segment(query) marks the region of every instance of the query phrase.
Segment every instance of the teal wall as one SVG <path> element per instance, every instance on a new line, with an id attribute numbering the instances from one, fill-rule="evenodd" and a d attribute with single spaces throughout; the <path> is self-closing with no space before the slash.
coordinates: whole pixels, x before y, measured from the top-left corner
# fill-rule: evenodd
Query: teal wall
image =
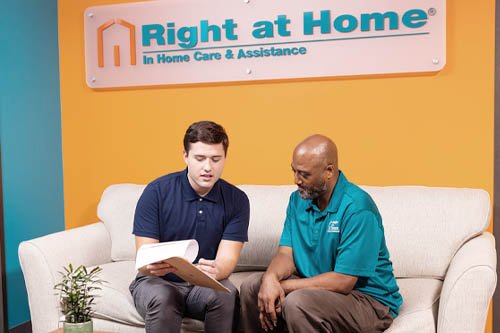
<path id="1" fill-rule="evenodd" d="M 17 253 L 18 245 L 22 241 L 64 229 L 61 130 L 61 117 L 59 72 L 57 0 L 0 0 L 0 139 L 1 147 L 5 236 L 5 245 L 7 288 L 8 322 L 9 329 L 30 320 L 26 291 Z"/>

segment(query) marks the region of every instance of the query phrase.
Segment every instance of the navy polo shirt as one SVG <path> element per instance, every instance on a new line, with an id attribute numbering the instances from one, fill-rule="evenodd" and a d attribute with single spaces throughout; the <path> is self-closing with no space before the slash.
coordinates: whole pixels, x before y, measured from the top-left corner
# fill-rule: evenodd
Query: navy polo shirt
<path id="1" fill-rule="evenodd" d="M 208 194 L 202 197 L 195 192 L 189 183 L 187 176 L 187 169 L 182 171 L 166 175 L 155 180 L 146 187 L 137 204 L 134 219 L 133 235 L 152 238 L 163 242 L 192 239 L 196 239 L 199 245 L 199 251 L 194 263 L 203 258 L 211 260 L 215 259 L 218 247 L 221 240 L 239 241 L 244 242 L 248 240 L 249 210 L 249 201 L 245 193 L 233 185 L 221 179 L 216 182 Z M 179 277 L 168 274 L 164 278 L 171 280 L 180 281 Z"/>

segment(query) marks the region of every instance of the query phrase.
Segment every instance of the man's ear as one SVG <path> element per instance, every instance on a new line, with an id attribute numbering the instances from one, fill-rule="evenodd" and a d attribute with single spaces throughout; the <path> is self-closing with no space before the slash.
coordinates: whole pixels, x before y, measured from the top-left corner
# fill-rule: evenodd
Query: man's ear
<path id="1" fill-rule="evenodd" d="M 188 153 L 184 150 L 183 151 L 183 158 L 186 164 L 187 164 Z"/>
<path id="2" fill-rule="evenodd" d="M 329 179 L 335 176 L 335 168 L 333 164 L 328 164 L 326 168 L 327 174 L 328 179 Z"/>

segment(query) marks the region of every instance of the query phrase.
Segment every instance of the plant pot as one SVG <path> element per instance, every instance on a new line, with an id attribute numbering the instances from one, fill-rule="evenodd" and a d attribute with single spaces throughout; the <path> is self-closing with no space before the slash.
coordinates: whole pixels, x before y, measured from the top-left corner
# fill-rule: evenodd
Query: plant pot
<path id="1" fill-rule="evenodd" d="M 63 327 L 64 333 L 92 333 L 93 331 L 93 324 L 92 319 L 88 321 L 83 323 L 71 323 L 65 322 L 63 323 Z"/>

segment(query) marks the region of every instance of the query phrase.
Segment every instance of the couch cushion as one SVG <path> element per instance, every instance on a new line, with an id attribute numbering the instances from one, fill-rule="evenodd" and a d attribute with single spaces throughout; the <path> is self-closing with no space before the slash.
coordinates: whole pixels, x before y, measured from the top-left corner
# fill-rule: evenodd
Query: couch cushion
<path id="1" fill-rule="evenodd" d="M 442 283 L 440 280 L 431 278 L 402 278 L 397 280 L 404 301 L 399 314 L 387 332 L 435 332 L 435 327 Z M 96 300 L 94 317 L 137 327 L 144 327 L 144 322 L 141 316 L 136 311 L 133 300 L 128 288 L 136 273 L 133 261 L 122 261 L 101 265 L 103 271 L 100 277 L 107 282 L 99 292 L 99 296 Z M 187 318 L 183 319 L 183 330 L 194 331 L 203 331 L 203 323 L 197 320 Z M 243 280 L 255 272 L 241 272 L 233 274 L 230 278 L 234 285 L 239 289 Z"/>
<path id="2" fill-rule="evenodd" d="M 101 265 L 100 266 L 103 270 L 99 277 L 107 282 L 99 292 L 96 300 L 94 317 L 96 318 L 137 327 L 144 327 L 144 321 L 135 308 L 132 297 L 129 290 L 129 285 L 136 276 L 135 261 L 122 261 Z M 203 322 L 198 320 L 185 317 L 182 323 L 182 331 L 191 332 L 204 332 L 204 327 Z"/>
<path id="3" fill-rule="evenodd" d="M 129 290 L 129 285 L 136 276 L 135 261 L 121 261 L 107 264 L 99 265 L 103 270 L 100 275 L 101 280 L 108 281 L 101 288 L 95 301 L 95 317 L 110 320 L 135 326 L 144 326 L 144 322 L 142 318 L 135 309 L 132 296 Z"/>
<path id="4" fill-rule="evenodd" d="M 286 210 L 291 193 L 296 190 L 296 186 L 288 185 L 281 186 L 259 185 L 242 185 L 237 186 L 246 193 L 250 202 L 250 220 L 248 232 L 248 241 L 243 247 L 238 264 L 238 270 L 255 269 L 265 269 L 270 263 L 277 250 L 283 227 L 286 216 Z"/>
<path id="5" fill-rule="evenodd" d="M 144 321 L 135 308 L 129 289 L 130 284 L 136 276 L 135 261 L 120 261 L 107 264 L 99 265 L 103 270 L 100 275 L 101 279 L 108 282 L 101 286 L 102 289 L 97 292 L 98 296 L 95 301 L 95 310 L 94 317 L 112 321 L 133 326 L 144 327 Z M 199 330 L 203 331 L 203 327 L 202 322 L 189 318 L 183 319 L 183 329 L 188 329 L 194 331 Z M 238 289 L 245 278 L 257 272 L 242 272 L 233 274 L 230 279 Z"/>
<path id="6" fill-rule="evenodd" d="M 470 189 L 405 186 L 382 187 L 360 186 L 372 196 L 382 215 L 387 245 L 389 249 L 396 277 L 432 277 L 443 278 L 452 257 L 464 242 L 485 230 L 490 222 L 490 200 L 487 191 Z M 292 185 L 277 186 L 265 185 L 243 185 L 239 186 L 249 197 L 251 213 L 249 229 L 249 240 L 243 248 L 238 265 L 238 270 L 265 269 L 276 252 L 284 223 L 289 196 L 297 187 Z M 112 260 L 135 260 L 134 238 L 132 234 L 133 218 L 136 204 L 145 186 L 130 184 L 119 184 L 108 187 L 104 192 L 98 207 L 98 215 L 108 229 L 112 242 Z"/>
<path id="7" fill-rule="evenodd" d="M 238 270 L 266 268 L 277 250 L 286 214 L 286 209 L 290 195 L 297 187 L 289 185 L 281 186 L 269 186 L 243 185 L 238 187 L 249 196 L 251 213 L 249 229 L 249 241 L 245 245 L 241 254 Z M 137 202 L 146 185 L 124 184 L 116 184 L 106 188 L 101 197 L 98 207 L 98 216 L 105 225 L 110 235 L 112 243 L 111 255 L 112 261 L 129 260 L 135 260 L 135 242 L 132 232 L 134 215 Z"/>
<path id="8" fill-rule="evenodd" d="M 263 271 L 247 271 L 243 272 L 236 272 L 232 274 L 229 278 L 229 279 L 238 290 L 240 290 L 241 285 L 245 279 L 254 274 L 263 273 Z"/>
<path id="9" fill-rule="evenodd" d="M 436 332 L 436 327 L 440 294 L 442 286 L 442 281 L 437 279 L 429 278 L 401 278 L 396 281 L 400 288 L 400 292 L 403 298 L 403 302 L 398 315 L 389 329 L 385 331 L 389 333 L 394 332 L 417 332 L 421 333 L 430 332 Z"/>
<path id="10" fill-rule="evenodd" d="M 386 239 L 396 277 L 430 277 L 443 278 L 453 255 L 465 241 L 481 233 L 487 228 L 490 218 L 490 201 L 488 193 L 483 190 L 471 189 L 410 186 L 377 187 L 367 186 L 360 186 L 370 194 L 376 203 L 382 216 Z M 295 186 L 242 185 L 238 187 L 249 196 L 251 212 L 249 231 L 249 241 L 243 248 L 237 270 L 259 269 L 268 265 L 277 250 L 286 214 L 286 209 L 290 195 L 297 187 Z"/>
<path id="11" fill-rule="evenodd" d="M 411 186 L 376 187 L 362 186 L 372 197 L 376 203 L 382 216 L 387 245 L 390 253 L 396 277 L 436 277 L 442 279 L 445 275 L 449 264 L 452 258 L 464 242 L 483 232 L 487 227 L 490 221 L 490 201 L 489 194 L 483 190 L 458 188 L 446 188 Z"/>
<path id="12" fill-rule="evenodd" d="M 400 309 L 399 315 L 394 321 L 390 328 L 384 332 L 435 332 L 437 319 L 439 301 L 442 285 L 442 281 L 434 278 L 401 278 L 396 281 L 400 288 L 400 292 L 403 298 L 403 304 Z M 239 290 L 243 281 L 249 276 L 258 272 L 238 272 L 231 275 L 230 279 Z"/>
<path id="13" fill-rule="evenodd" d="M 135 241 L 132 233 L 135 210 L 138 201 L 146 185 L 124 184 L 116 184 L 106 188 L 101 197 L 97 211 L 98 216 L 105 225 L 111 237 L 111 257 L 113 261 L 126 260 L 135 260 Z"/>

